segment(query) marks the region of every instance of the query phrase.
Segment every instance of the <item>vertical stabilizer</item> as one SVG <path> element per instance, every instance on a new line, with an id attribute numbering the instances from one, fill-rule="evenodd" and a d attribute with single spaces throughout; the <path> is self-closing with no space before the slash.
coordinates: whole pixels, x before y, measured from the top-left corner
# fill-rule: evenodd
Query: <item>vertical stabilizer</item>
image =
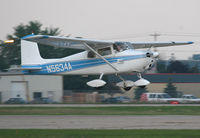
<path id="1" fill-rule="evenodd" d="M 21 64 L 23 65 L 42 64 L 43 59 L 40 55 L 40 54 L 37 43 L 24 40 L 21 40 Z"/>

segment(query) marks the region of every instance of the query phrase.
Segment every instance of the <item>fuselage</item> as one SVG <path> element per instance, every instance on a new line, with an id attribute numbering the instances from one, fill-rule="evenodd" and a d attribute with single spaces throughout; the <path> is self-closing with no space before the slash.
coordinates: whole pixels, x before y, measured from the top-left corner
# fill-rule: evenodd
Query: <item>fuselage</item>
<path id="1" fill-rule="evenodd" d="M 48 74 L 69 75 L 86 75 L 105 74 L 121 73 L 128 72 L 142 72 L 146 70 L 153 65 L 154 61 L 154 59 L 146 56 L 147 51 L 137 51 L 133 49 L 128 49 L 121 52 L 117 52 L 117 53 L 114 52 L 104 57 L 107 61 L 111 63 L 118 71 L 117 71 L 112 68 L 102 59 L 97 57 L 89 58 L 88 55 L 88 51 L 86 51 L 59 59 L 45 59 L 40 63 L 42 64 L 27 65 L 23 65 L 22 68 L 37 68 L 35 67 L 41 68 L 40 70 L 24 71 L 25 74 Z"/>

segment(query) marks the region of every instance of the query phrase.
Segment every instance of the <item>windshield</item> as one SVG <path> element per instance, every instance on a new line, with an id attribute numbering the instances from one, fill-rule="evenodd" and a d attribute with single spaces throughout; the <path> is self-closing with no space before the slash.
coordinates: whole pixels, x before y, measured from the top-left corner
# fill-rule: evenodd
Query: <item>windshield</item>
<path id="1" fill-rule="evenodd" d="M 121 52 L 128 49 L 133 49 L 133 47 L 131 43 L 129 42 L 115 42 L 113 45 L 113 49 L 118 52 Z"/>

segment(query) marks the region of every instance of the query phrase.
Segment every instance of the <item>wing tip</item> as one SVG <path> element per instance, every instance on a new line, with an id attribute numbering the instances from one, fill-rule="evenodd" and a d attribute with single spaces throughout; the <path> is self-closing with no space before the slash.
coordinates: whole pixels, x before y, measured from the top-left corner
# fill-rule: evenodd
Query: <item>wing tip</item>
<path id="1" fill-rule="evenodd" d="M 195 42 L 189 41 L 188 40 L 188 44 L 193 44 Z"/>
<path id="2" fill-rule="evenodd" d="M 43 38 L 49 38 L 49 35 L 41 35 L 29 34 L 31 35 L 27 35 L 21 38 L 21 39 L 25 39 L 36 36 Z"/>
<path id="3" fill-rule="evenodd" d="M 24 40 L 25 39 L 36 35 L 32 34 L 28 34 L 30 35 L 27 35 L 21 38 L 22 39 Z"/>

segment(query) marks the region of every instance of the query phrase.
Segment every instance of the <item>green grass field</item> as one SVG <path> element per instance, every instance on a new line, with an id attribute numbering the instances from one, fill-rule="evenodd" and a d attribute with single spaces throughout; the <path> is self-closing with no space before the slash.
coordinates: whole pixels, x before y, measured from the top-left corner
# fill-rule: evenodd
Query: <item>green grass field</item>
<path id="1" fill-rule="evenodd" d="M 196 106 L 162 106 L 156 107 L 148 106 L 132 107 L 129 106 L 125 107 L 0 107 L 0 115 L 200 115 L 200 107 Z"/>
<path id="2" fill-rule="evenodd" d="M 54 130 L 48 129 L 44 130 L 38 129 L 26 129 L 28 130 L 22 129 L 17 130 L 15 129 L 0 129 L 0 138 L 199 138 L 200 136 L 200 131 L 198 130 L 79 130 L 81 129 L 71 130 L 67 129 L 58 130 L 52 129 Z"/>
<path id="3" fill-rule="evenodd" d="M 0 138 L 200 138 L 200 130 L 145 130 L 141 129 L 137 130 L 105 130 L 83 129 L 0 129 Z M 132 107 L 129 106 L 125 107 L 0 107 L 0 115 L 200 115 L 200 107 L 196 106 L 168 106 L 152 107 L 148 106 Z"/>

